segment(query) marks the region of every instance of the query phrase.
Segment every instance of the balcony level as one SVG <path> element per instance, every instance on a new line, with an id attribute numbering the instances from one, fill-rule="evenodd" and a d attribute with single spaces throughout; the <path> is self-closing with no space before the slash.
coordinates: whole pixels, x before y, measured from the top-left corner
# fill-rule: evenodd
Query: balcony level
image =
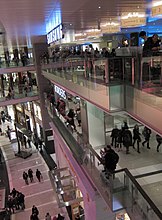
<path id="1" fill-rule="evenodd" d="M 42 74 L 54 84 L 58 85 L 71 94 L 76 95 L 109 113 L 117 111 L 125 111 L 133 117 L 157 132 L 157 133 L 162 134 L 162 97 L 161 93 L 162 89 L 161 81 L 162 83 L 161 68 L 162 64 L 161 57 L 138 58 L 134 57 L 116 57 L 118 58 L 113 58 L 101 60 L 101 59 L 92 61 L 93 65 L 93 68 L 88 68 L 83 61 L 79 61 L 75 61 L 75 64 L 71 63 L 68 66 L 67 62 L 55 63 L 50 63 L 52 64 L 42 66 Z M 146 62 L 148 69 L 145 68 Z"/>

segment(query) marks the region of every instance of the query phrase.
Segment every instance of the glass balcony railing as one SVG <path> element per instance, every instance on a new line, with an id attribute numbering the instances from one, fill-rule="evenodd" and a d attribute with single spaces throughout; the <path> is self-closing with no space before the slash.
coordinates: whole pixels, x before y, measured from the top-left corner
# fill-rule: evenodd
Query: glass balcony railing
<path id="1" fill-rule="evenodd" d="M 0 68 L 8 68 L 19 67 L 33 65 L 34 63 L 33 58 L 32 58 L 25 60 L 25 62 L 20 61 L 22 60 L 16 61 L 11 60 L 13 61 L 6 61 L 8 62 L 4 61 L 0 61 Z"/>
<path id="2" fill-rule="evenodd" d="M 73 133 L 65 124 L 65 120 L 62 116 L 58 116 L 55 108 L 53 104 L 46 98 L 46 105 L 48 112 L 51 117 L 54 124 L 60 133 L 62 137 L 73 154 L 74 157 L 82 167 L 87 174 L 90 181 L 94 186 L 100 194 L 112 211 L 115 212 L 124 208 L 133 219 L 144 220 L 149 220 L 153 219 L 155 220 L 162 219 L 162 214 L 135 179 L 127 169 L 124 169 L 116 171 L 115 174 L 107 179 L 105 174 L 102 170 L 102 159 L 97 153 L 89 144 L 85 143 L 81 134 L 77 133 Z"/>
<path id="3" fill-rule="evenodd" d="M 43 69 L 48 72 L 64 78 L 68 80 L 71 80 L 78 84 L 85 79 L 87 81 L 92 82 L 96 84 L 109 85 L 117 85 L 126 83 L 135 87 L 147 93 L 153 94 L 157 96 L 162 96 L 162 77 L 161 73 L 162 65 L 162 56 L 144 57 L 138 56 L 140 57 L 114 57 L 106 59 L 104 58 L 100 58 L 90 59 L 90 58 L 86 60 L 82 58 L 78 58 L 74 61 L 66 59 L 64 60 L 60 60 L 56 62 L 52 62 L 50 66 L 46 65 L 42 66 Z M 85 81 L 82 85 L 86 85 Z"/>
<path id="4" fill-rule="evenodd" d="M 7 84 L 4 88 L 3 90 L 1 86 L 0 95 L 0 102 L 3 101 L 5 101 L 15 99 L 20 99 L 20 98 L 36 96 L 38 95 L 38 90 L 37 86 L 34 86 L 30 87 L 30 88 L 23 85 L 14 85 L 12 90 L 10 91 L 6 88 L 8 88 Z"/>

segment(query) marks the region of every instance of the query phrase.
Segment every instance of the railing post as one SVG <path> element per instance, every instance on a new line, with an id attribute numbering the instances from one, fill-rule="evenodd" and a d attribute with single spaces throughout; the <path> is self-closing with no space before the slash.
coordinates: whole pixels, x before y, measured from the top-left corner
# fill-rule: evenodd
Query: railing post
<path id="1" fill-rule="evenodd" d="M 109 82 L 109 59 L 106 59 L 105 62 L 105 83 L 108 84 Z"/>

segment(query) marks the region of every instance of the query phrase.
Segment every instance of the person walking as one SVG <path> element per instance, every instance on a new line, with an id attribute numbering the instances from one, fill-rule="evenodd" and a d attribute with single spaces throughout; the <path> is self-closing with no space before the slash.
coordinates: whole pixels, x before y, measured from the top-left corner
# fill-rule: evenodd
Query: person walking
<path id="1" fill-rule="evenodd" d="M 45 220 L 52 220 L 51 217 L 52 216 L 48 213 L 46 213 Z"/>
<path id="2" fill-rule="evenodd" d="M 134 147 L 136 140 L 137 142 L 137 152 L 140 153 L 139 146 L 140 141 L 141 143 L 141 139 L 140 135 L 141 135 L 139 131 L 139 126 L 137 124 L 134 126 L 133 133 L 133 141 L 134 139 L 133 143 L 133 147 L 135 150 L 135 147 Z"/>
<path id="3" fill-rule="evenodd" d="M 18 195 L 18 201 L 21 208 L 23 211 L 25 208 L 25 195 L 23 193 L 19 192 Z"/>
<path id="4" fill-rule="evenodd" d="M 7 128 L 6 132 L 9 139 L 11 142 L 11 130 L 9 126 L 7 126 Z"/>
<path id="5" fill-rule="evenodd" d="M 74 121 L 75 113 L 74 115 L 74 110 L 72 109 L 70 109 L 68 114 L 67 115 L 68 119 L 67 117 L 67 122 L 73 127 L 75 132 L 77 131 L 76 128 L 76 126 Z"/>
<path id="6" fill-rule="evenodd" d="M 162 137 L 161 136 L 157 134 L 156 136 L 156 140 L 158 144 L 157 147 L 157 152 L 159 152 L 159 148 L 162 143 Z"/>
<path id="7" fill-rule="evenodd" d="M 146 140 L 142 142 L 143 147 L 144 146 L 146 142 L 147 144 L 147 149 L 150 149 L 149 144 L 151 133 L 151 129 L 150 129 L 145 126 L 143 132 L 142 133 L 145 139 Z"/>
<path id="8" fill-rule="evenodd" d="M 108 178 L 113 174 L 116 168 L 117 164 L 119 160 L 119 157 L 117 153 L 112 149 L 111 150 L 111 146 L 107 146 L 107 151 L 104 158 L 105 160 L 105 166 L 107 177 Z"/>
<path id="9" fill-rule="evenodd" d="M 115 149 L 117 146 L 117 140 L 119 132 L 119 130 L 115 124 L 115 128 L 112 130 L 111 135 L 112 140 L 111 143 L 112 147 L 114 144 L 114 140 L 115 142 Z"/>
<path id="10" fill-rule="evenodd" d="M 58 214 L 57 220 L 64 220 L 65 218 L 60 214 Z"/>
<path id="11" fill-rule="evenodd" d="M 34 205 L 33 204 L 32 211 L 32 216 L 31 214 L 32 220 L 36 220 L 40 218 L 38 218 L 39 212 L 38 208 Z"/>
<path id="12" fill-rule="evenodd" d="M 37 169 L 36 172 L 36 176 L 39 182 L 41 182 L 42 175 L 40 171 Z"/>
<path id="13" fill-rule="evenodd" d="M 28 175 L 24 170 L 23 174 L 23 178 L 27 186 L 29 184 L 28 179 Z"/>
<path id="14" fill-rule="evenodd" d="M 126 128 L 123 132 L 123 144 L 126 148 L 126 154 L 129 154 L 129 147 L 132 146 L 132 135 L 130 130 Z"/>
<path id="15" fill-rule="evenodd" d="M 32 169 L 29 169 L 28 171 L 28 175 L 30 179 L 31 184 L 33 181 L 33 173 Z"/>

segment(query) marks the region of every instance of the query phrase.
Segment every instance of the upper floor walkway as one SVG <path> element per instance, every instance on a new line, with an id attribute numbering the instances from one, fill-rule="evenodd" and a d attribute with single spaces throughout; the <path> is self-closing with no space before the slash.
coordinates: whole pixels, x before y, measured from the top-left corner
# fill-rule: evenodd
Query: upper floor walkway
<path id="1" fill-rule="evenodd" d="M 113 112 L 122 110 L 126 111 L 132 116 L 153 129 L 162 135 L 162 130 L 161 126 L 162 122 L 162 100 L 161 93 L 162 87 L 161 82 L 161 64 L 162 66 L 161 56 L 156 57 L 147 57 L 140 60 L 135 57 L 119 57 L 107 59 L 89 60 L 86 61 L 82 59 L 66 61 L 42 65 L 42 74 L 52 82 L 61 87 L 70 94 L 81 97 L 81 98 L 90 102 L 107 112 Z M 151 116 L 156 115 L 156 118 Z"/>

